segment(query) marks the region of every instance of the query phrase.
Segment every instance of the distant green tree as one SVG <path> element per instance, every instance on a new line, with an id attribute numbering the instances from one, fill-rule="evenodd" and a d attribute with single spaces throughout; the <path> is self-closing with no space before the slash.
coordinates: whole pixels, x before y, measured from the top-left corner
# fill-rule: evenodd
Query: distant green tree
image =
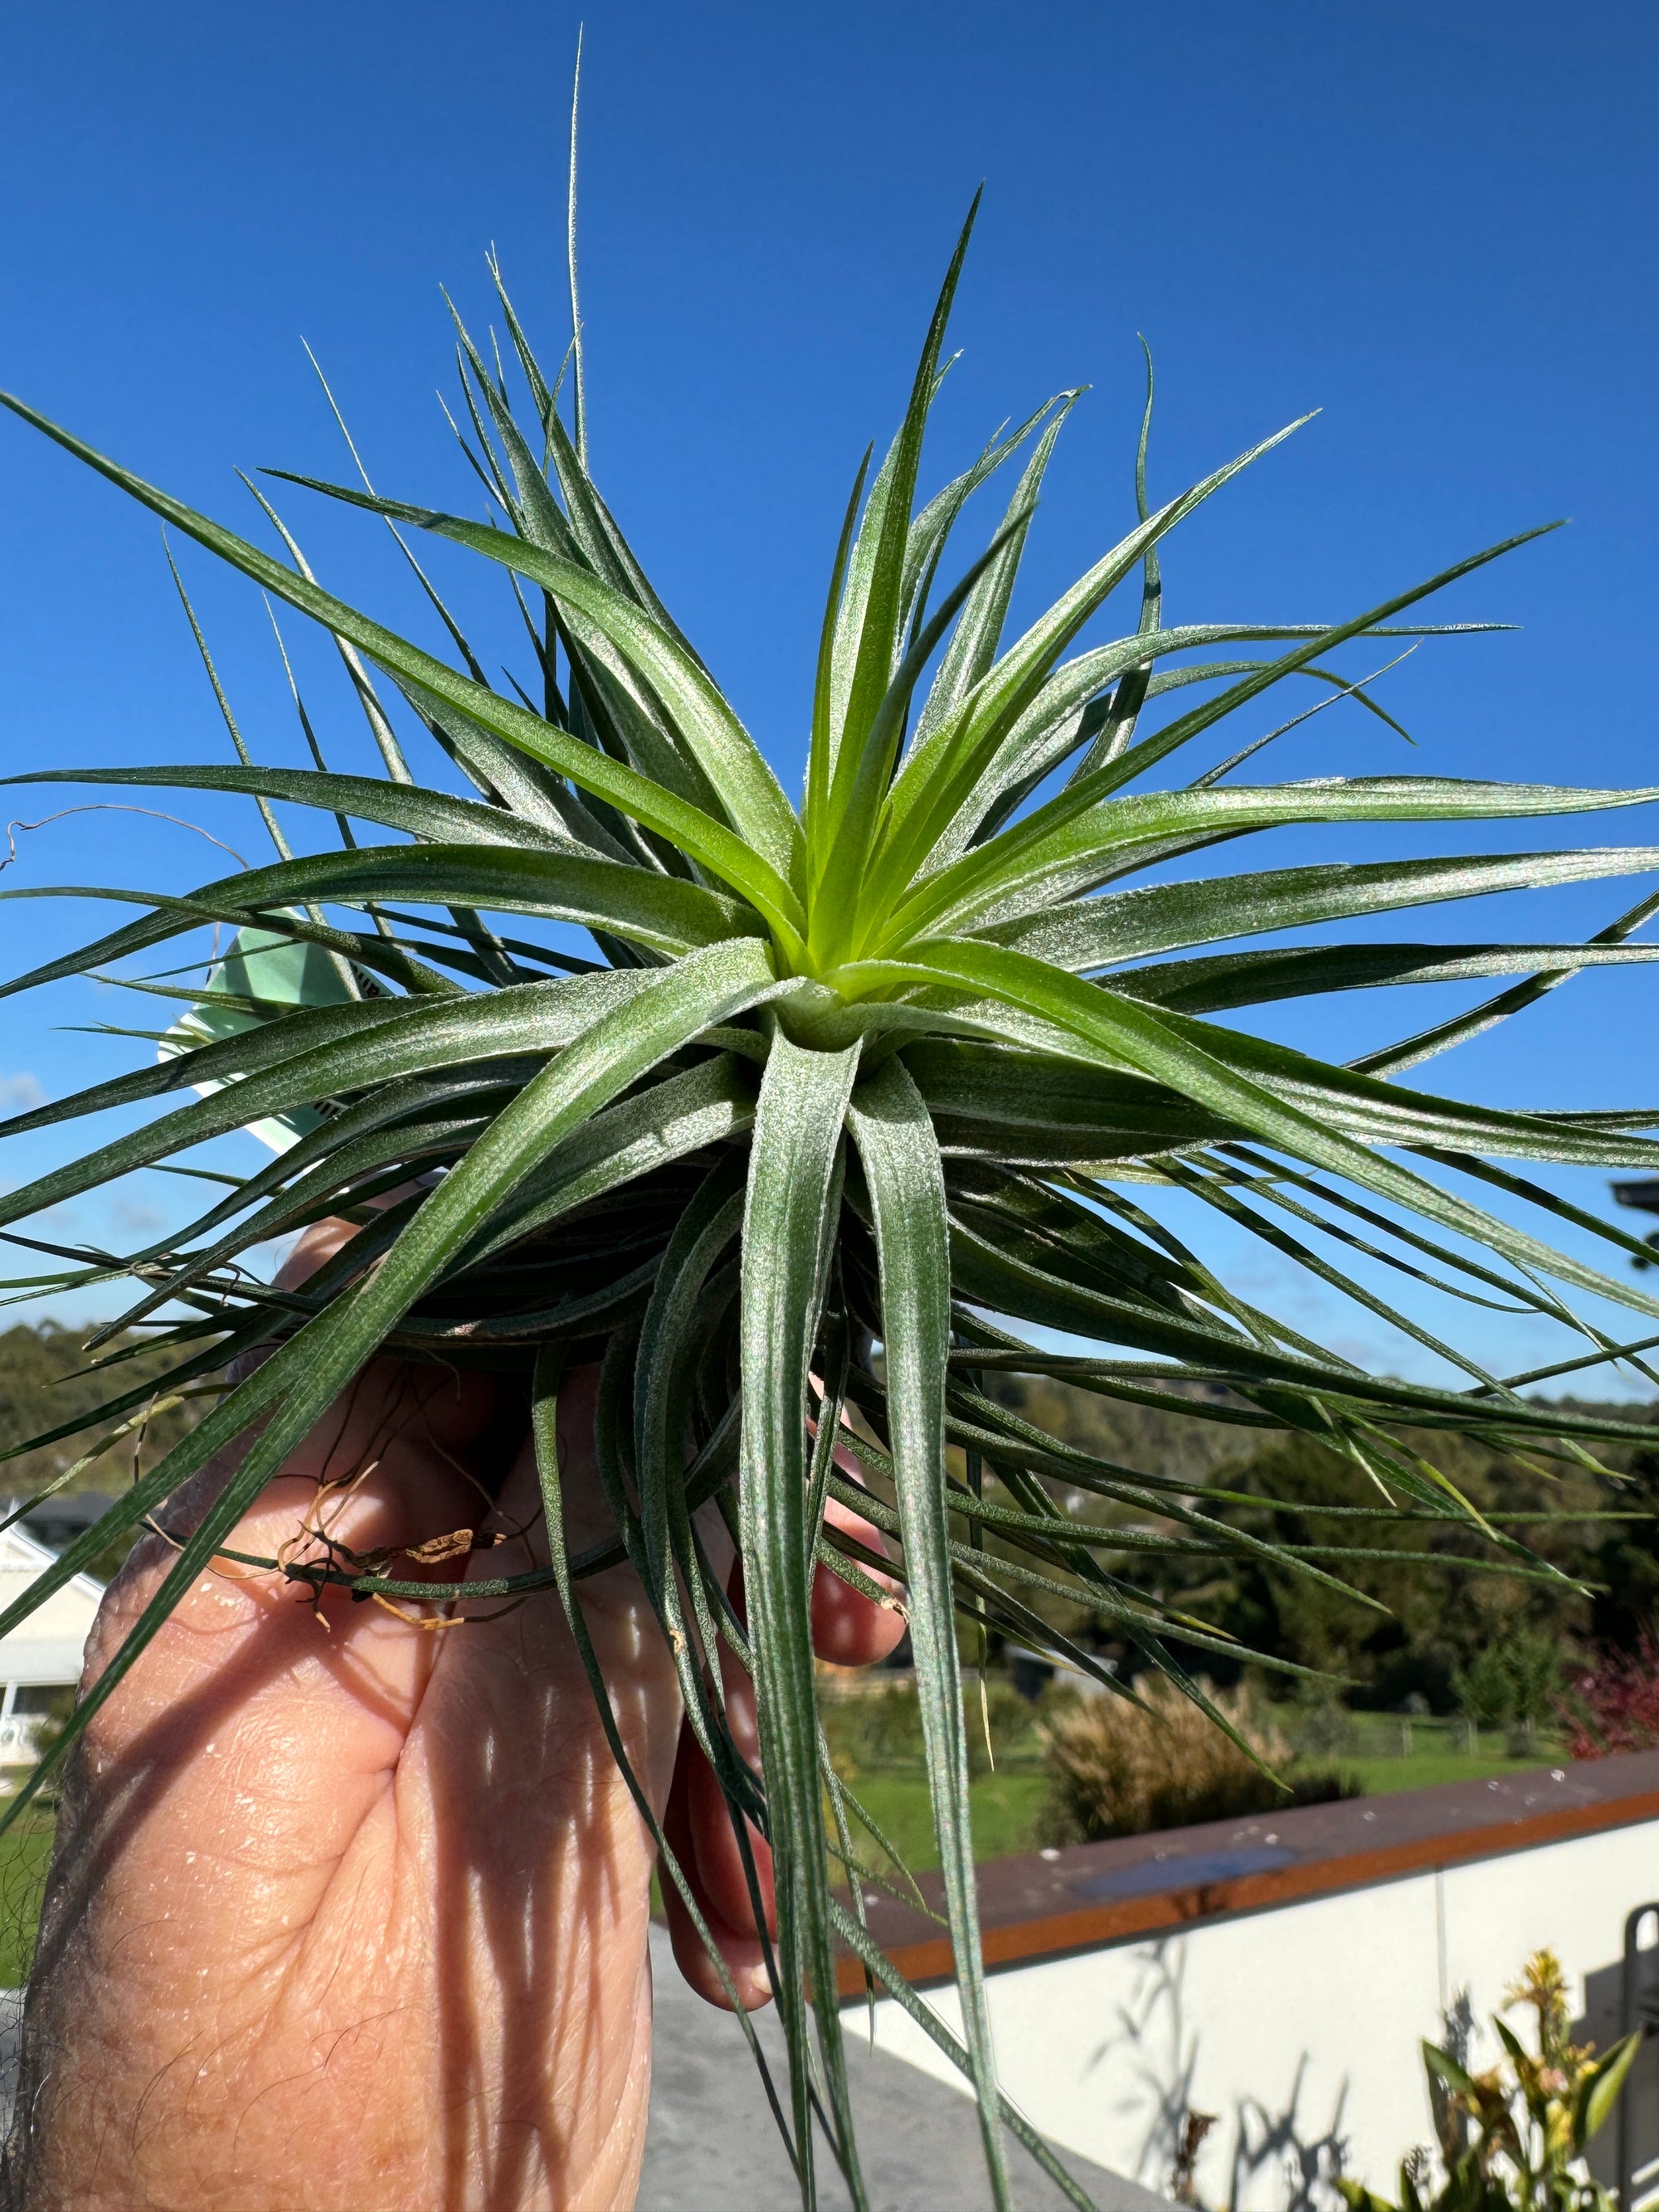
<path id="1" fill-rule="evenodd" d="M 1546 1629 L 1510 1623 L 1474 1652 L 1467 1666 L 1455 1670 L 1451 1684 L 1461 1710 L 1477 1728 L 1508 1727 L 1523 1747 L 1531 1747 L 1538 1723 L 1552 1717 L 1565 1683 L 1566 1652 L 1561 1639 Z"/>
<path id="2" fill-rule="evenodd" d="M 1502 1715 L 1481 1725 L 1534 1725 L 1553 1710 L 1564 1652 L 1598 1632 L 1599 1611 L 1577 1589 L 1488 1571 L 1462 1530 L 1424 1521 L 1402 1530 L 1352 1463 L 1299 1435 L 1249 1451 L 1261 1432 L 1182 1419 L 1142 1407 L 1121 1407 L 1056 1383 L 999 1376 L 998 1396 L 1019 1410 L 1029 1394 L 1042 1394 L 1042 1423 L 1080 1448 L 1129 1466 L 1225 1485 L 1246 1501 L 1212 1511 L 1255 1535 L 1304 1547 L 1410 1547 L 1425 1553 L 1413 1563 L 1343 1557 L 1328 1564 L 1359 1597 L 1249 1559 L 1170 1559 L 1158 1574 L 1164 1594 L 1249 1645 L 1346 1679 L 1352 1706 L 1389 1709 L 1419 1696 L 1435 1713 L 1462 1711 L 1458 1685 L 1486 1645 L 1510 1647 Z M 1565 1462 L 1532 1467 L 1456 1437 L 1419 1436 L 1410 1441 L 1486 1513 L 1554 1513 L 1563 1520 L 1521 1523 L 1516 1533 L 1574 1583 L 1609 1582 L 1631 1621 L 1650 1619 L 1659 1601 L 1659 1540 L 1655 1522 L 1577 1520 L 1613 1506 L 1659 1510 L 1659 1450 L 1617 1448 L 1607 1463 L 1631 1470 L 1626 1492 Z M 1531 1637 L 1524 1691 L 1513 1681 L 1517 1637 Z M 1222 1659 L 1206 1659 L 1219 1682 L 1231 1674 Z M 1625 1405 L 1619 1415 L 1640 1423 L 1647 1410 Z M 1124 1650 L 1124 1668 L 1138 1668 L 1134 1651 Z"/>
<path id="3" fill-rule="evenodd" d="M 1463 1714 L 1476 1729 L 1496 1729 L 1504 1726 L 1511 1717 L 1513 1686 L 1502 1648 L 1495 1644 L 1482 1646 L 1472 1655 L 1468 1666 L 1454 1672 L 1453 1689 Z"/>

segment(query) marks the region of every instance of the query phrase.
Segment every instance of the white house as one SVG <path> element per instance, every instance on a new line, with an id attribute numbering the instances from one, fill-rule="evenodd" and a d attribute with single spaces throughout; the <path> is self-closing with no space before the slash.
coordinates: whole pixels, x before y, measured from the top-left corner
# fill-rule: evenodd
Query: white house
<path id="1" fill-rule="evenodd" d="M 103 1593 L 103 1585 L 85 1574 L 76 1576 L 15 1630 L 0 1639 L 0 1765 L 26 1764 L 33 1760 L 34 1739 L 42 1721 L 65 1688 L 72 1691 L 79 1680 L 85 1643 Z M 58 1554 L 17 1524 L 0 1533 L 0 1608 L 9 1607 L 55 1559 Z"/>

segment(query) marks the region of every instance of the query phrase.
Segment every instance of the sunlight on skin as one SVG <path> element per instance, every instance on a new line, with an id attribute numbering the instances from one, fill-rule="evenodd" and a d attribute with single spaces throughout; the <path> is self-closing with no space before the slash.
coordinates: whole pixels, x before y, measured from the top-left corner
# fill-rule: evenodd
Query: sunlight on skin
<path id="1" fill-rule="evenodd" d="M 9 2161 L 7 2202 L 31 2211 L 341 2212 L 629 2206 L 636 2185 L 650 2077 L 649 1837 L 613 1765 L 556 1598 L 536 1596 L 512 1611 L 480 1601 L 467 1626 L 431 1632 L 331 1589 L 319 1609 L 279 1577 L 228 1567 L 202 1577 L 93 1725 L 70 1774 L 31 1993 L 21 2093 L 29 2122 Z M 377 1362 L 265 1491 L 231 1543 L 272 1557 L 309 1517 L 357 1552 L 476 1528 L 490 1548 L 457 1556 L 462 1582 L 546 1562 L 523 1403 L 510 1384 Z M 659 1812 L 668 1802 L 682 1718 L 671 1662 L 631 1569 L 586 1580 L 582 1599 L 624 1744 Z M 765 2001 L 764 1970 L 728 1816 L 701 1754 L 680 1755 L 669 1827 L 745 2002 Z M 560 1447 L 573 1550 L 611 1533 L 591 1450 L 596 1370 L 570 1374 L 559 1401 Z M 904 1624 L 821 1576 L 813 1626 L 826 1656 L 863 1664 L 890 1650 Z M 88 1650 L 91 1680 L 141 1612 L 173 1554 L 150 1534 L 110 1589 Z M 719 1984 L 682 1908 L 674 1912 L 675 1953 L 694 1987 L 720 2002 Z M 164 1526 L 180 1534 L 229 1469 L 219 1464 L 170 1504 Z M 349 1232 L 326 1224 L 295 1255 L 281 1279 L 298 1281 Z M 748 1717 L 747 1683 L 729 1668 L 726 1689 Z"/>

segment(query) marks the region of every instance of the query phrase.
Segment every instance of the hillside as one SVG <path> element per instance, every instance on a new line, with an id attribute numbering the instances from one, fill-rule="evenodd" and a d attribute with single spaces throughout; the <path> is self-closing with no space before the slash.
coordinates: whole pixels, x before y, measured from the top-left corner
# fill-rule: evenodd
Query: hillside
<path id="1" fill-rule="evenodd" d="M 163 1353 L 142 1349 L 142 1339 L 130 1335 L 117 1338 L 89 1356 L 83 1348 L 83 1332 L 49 1322 L 32 1326 L 21 1324 L 0 1333 L 0 1453 L 13 1453 L 18 1446 L 142 1382 L 157 1381 L 174 1362 Z M 148 1469 L 192 1425 L 205 1399 L 160 1413 L 69 1481 L 67 1489 L 116 1490 Z M 28 1496 L 64 1475 L 103 1433 L 95 1430 L 0 1462 L 0 1495 Z M 89 1359 L 102 1363 L 131 1352 L 118 1364 L 88 1370 Z"/>

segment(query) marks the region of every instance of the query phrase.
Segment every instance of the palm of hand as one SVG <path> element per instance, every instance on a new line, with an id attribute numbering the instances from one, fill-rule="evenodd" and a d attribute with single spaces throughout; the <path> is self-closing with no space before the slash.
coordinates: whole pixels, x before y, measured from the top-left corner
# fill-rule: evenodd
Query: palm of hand
<path id="1" fill-rule="evenodd" d="M 557 1602 L 545 1598 L 438 1632 L 329 1592 L 323 1626 L 289 1586 L 205 1575 L 95 1723 L 65 1804 L 68 1830 L 44 1921 L 24 2091 L 32 2102 L 28 2202 L 95 2206 L 611 2205 L 632 2197 L 649 2074 L 648 1838 L 615 1769 Z M 466 1464 L 488 1450 L 501 1408 L 489 1387 L 447 1384 L 413 1407 L 410 1373 L 386 1363 L 364 1377 L 343 1417 L 270 1486 L 240 1532 L 235 1548 L 272 1554 L 319 1506 L 318 1479 L 373 1462 L 337 1508 L 330 1532 L 359 1550 L 476 1524 L 484 1509 Z M 629 1570 L 585 1583 L 586 1612 L 629 1758 L 659 1808 L 665 1801 L 680 1716 L 671 1665 Z M 139 1613 L 170 1555 L 149 1536 L 112 1589 L 88 1656 L 94 1670 Z M 590 1405 L 578 1377 L 560 1418 L 573 1521 L 594 1512 Z M 496 1502 L 496 1526 L 528 1524 L 538 1505 L 533 1464 L 520 1447 Z M 522 1540 L 481 1557 L 483 1573 L 527 1565 Z"/>
<path id="2" fill-rule="evenodd" d="M 516 1607 L 461 1602 L 466 1626 L 439 1630 L 329 1589 L 314 1610 L 279 1577 L 222 1568 L 201 1577 L 93 1723 L 70 1769 L 31 1987 L 7 2197 L 37 2212 L 126 2212 L 139 2203 L 184 2212 L 609 2207 L 633 2202 L 648 2097 L 651 2010 L 647 1929 L 653 1843 L 616 1765 L 563 1613 L 547 1594 Z M 359 1553 L 474 1528 L 499 1547 L 455 1553 L 465 1583 L 546 1563 L 538 1480 L 521 1398 L 484 1376 L 463 1379 L 386 1360 L 371 1366 L 240 1524 L 232 1549 L 276 1557 L 307 1526 Z M 764 2003 L 769 1990 L 740 1852 L 716 1784 L 685 1730 L 672 1660 L 630 1567 L 585 1579 L 581 1603 L 623 1746 L 685 1870 L 729 1979 L 745 2004 Z M 568 1540 L 574 1550 L 614 1534 L 592 1458 L 594 1370 L 573 1374 L 561 1395 L 558 1425 Z M 885 1656 L 903 1625 L 819 1571 L 811 1601 L 814 1640 L 824 1657 L 858 1665 Z M 106 1596 L 87 1654 L 93 1680 L 143 1609 L 173 1555 L 161 1533 L 143 1539 Z M 722 1984 L 676 1893 L 665 1885 L 676 1958 L 695 1988 L 723 2003 Z M 757 1757 L 750 1686 L 725 1667 L 729 1724 L 741 1754 Z M 299 1281 L 349 1232 L 343 1223 L 311 1231 L 278 1280 Z M 210 1467 L 169 1506 L 170 1534 L 204 1509 L 229 1468 Z M 834 1518 L 878 1549 L 876 1531 L 834 1505 Z M 770 1856 L 751 1832 L 766 1907 Z"/>

